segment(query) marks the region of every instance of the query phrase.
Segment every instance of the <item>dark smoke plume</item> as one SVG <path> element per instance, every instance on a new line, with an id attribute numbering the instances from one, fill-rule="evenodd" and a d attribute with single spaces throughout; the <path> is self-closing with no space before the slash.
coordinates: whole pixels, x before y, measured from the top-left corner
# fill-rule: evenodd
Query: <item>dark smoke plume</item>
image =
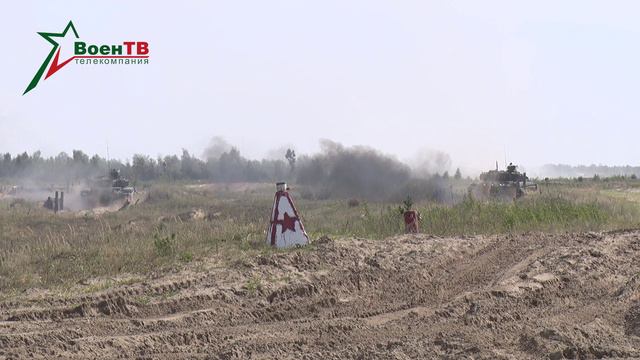
<path id="1" fill-rule="evenodd" d="M 297 171 L 297 180 L 300 184 L 313 186 L 321 189 L 332 197 L 356 197 L 374 200 L 384 200 L 390 192 L 404 185 L 409 181 L 411 172 L 409 167 L 394 158 L 380 153 L 373 149 L 365 147 L 345 147 L 338 143 L 323 139 L 321 143 L 321 153 L 308 157 L 301 158 Z"/>
<path id="2" fill-rule="evenodd" d="M 228 143 L 225 139 L 219 136 L 215 136 L 210 140 L 209 144 L 205 149 L 203 153 L 204 159 L 219 159 L 223 153 L 229 152 L 232 148 L 232 145 Z"/>

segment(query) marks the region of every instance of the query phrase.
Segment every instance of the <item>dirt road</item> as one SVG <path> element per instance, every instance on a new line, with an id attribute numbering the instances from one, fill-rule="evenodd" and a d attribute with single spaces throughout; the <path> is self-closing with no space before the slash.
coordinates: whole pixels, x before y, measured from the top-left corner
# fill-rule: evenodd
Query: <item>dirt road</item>
<path id="1" fill-rule="evenodd" d="M 437 238 L 423 235 L 398 237 L 380 241 L 356 239 L 324 240 L 311 248 L 249 258 L 231 267 L 216 267 L 214 263 L 194 266 L 192 270 L 163 275 L 85 295 L 55 296 L 34 292 L 0 303 L 0 358 L 119 358 L 322 359 L 418 359 L 441 358 L 508 359 L 640 357 L 640 231 L 599 234 L 546 235 L 538 234 L 493 237 Z"/>

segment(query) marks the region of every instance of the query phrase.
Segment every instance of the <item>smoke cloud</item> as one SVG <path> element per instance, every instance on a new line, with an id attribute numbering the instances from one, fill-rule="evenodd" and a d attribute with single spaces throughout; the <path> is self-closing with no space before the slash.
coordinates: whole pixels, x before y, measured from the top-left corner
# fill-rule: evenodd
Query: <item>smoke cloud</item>
<path id="1" fill-rule="evenodd" d="M 429 177 L 435 174 L 440 174 L 451 171 L 452 163 L 451 157 L 446 153 L 434 149 L 424 148 L 415 155 L 409 162 L 413 170 L 413 172 L 416 177 L 425 178 Z"/>
<path id="2" fill-rule="evenodd" d="M 356 197 L 374 200 L 384 200 L 392 190 L 401 187 L 409 181 L 411 174 L 410 168 L 393 157 L 381 153 L 371 148 L 359 146 L 353 147 L 345 147 L 338 143 L 328 140 L 321 140 L 321 153 L 312 156 L 301 158 L 297 171 L 297 181 L 301 184 L 314 186 L 332 197 Z"/>
<path id="3" fill-rule="evenodd" d="M 219 136 L 214 136 L 210 141 L 208 145 L 203 152 L 203 159 L 219 159 L 223 153 L 227 153 L 232 149 L 232 145 L 228 143 L 225 139 Z"/>

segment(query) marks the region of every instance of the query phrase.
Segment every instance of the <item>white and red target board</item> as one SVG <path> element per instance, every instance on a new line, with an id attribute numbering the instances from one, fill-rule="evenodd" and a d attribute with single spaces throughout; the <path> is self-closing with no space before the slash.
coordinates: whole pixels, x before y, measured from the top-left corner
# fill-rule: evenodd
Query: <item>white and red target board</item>
<path id="1" fill-rule="evenodd" d="M 292 199 L 287 190 L 286 183 L 276 183 L 277 191 L 274 198 L 274 203 L 271 216 L 270 226 L 267 235 L 267 243 L 278 248 L 284 248 L 296 245 L 305 245 L 309 243 L 309 238 L 305 231 L 297 210 Z"/>

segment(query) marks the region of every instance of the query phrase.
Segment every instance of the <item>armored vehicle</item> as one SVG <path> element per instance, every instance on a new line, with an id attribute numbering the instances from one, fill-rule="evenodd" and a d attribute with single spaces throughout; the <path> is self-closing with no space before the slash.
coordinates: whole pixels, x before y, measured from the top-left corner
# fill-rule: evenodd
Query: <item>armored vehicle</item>
<path id="1" fill-rule="evenodd" d="M 496 169 L 485 172 L 480 175 L 481 183 L 474 183 L 469 186 L 469 195 L 476 199 L 489 199 L 514 200 L 525 195 L 525 189 L 537 189 L 537 184 L 530 182 L 526 174 L 517 171 L 517 166 L 510 163 L 505 170 L 499 170 L 496 163 Z"/>
<path id="2" fill-rule="evenodd" d="M 81 196 L 88 207 L 107 206 L 118 200 L 128 200 L 135 191 L 134 187 L 131 187 L 129 181 L 121 176 L 120 171 L 116 169 L 111 169 L 108 176 L 99 177 L 90 181 L 88 188 L 81 191 Z"/>

